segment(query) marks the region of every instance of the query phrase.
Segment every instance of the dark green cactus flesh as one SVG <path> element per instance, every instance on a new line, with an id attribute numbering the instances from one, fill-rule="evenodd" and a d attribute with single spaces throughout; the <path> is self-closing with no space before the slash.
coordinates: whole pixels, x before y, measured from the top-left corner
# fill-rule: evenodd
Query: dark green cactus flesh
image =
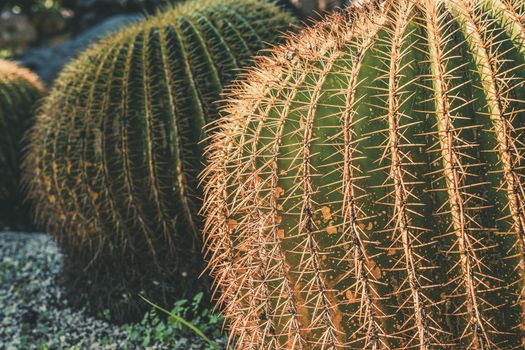
<path id="1" fill-rule="evenodd" d="M 525 1 L 518 0 L 384 0 L 350 8 L 346 13 L 332 16 L 273 51 L 271 58 L 264 59 L 233 92 L 208 153 L 210 163 L 203 176 L 206 180 L 205 213 L 210 263 L 237 349 L 523 349 L 525 322 L 525 179 L 525 66 Z"/>
<path id="2" fill-rule="evenodd" d="M 32 121 L 35 104 L 44 92 L 44 87 L 36 75 L 12 62 L 0 60 L 0 122 L 2 133 L 0 141 L 0 225 L 27 225 L 30 218 L 24 205 L 20 185 L 20 177 L 21 153 L 23 145 L 21 141 L 25 132 L 29 129 Z"/>
<path id="3" fill-rule="evenodd" d="M 101 257 L 111 256 L 125 264 L 153 264 L 168 260 L 178 279 L 190 270 L 198 270 L 199 225 L 196 215 L 200 208 L 198 176 L 202 166 L 203 125 L 215 118 L 217 106 L 223 87 L 231 82 L 235 72 L 251 62 L 251 57 L 289 28 L 292 19 L 274 4 L 255 0 L 198 0 L 185 3 L 109 37 L 88 50 L 65 68 L 45 102 L 31 137 L 32 144 L 26 162 L 29 195 L 35 204 L 37 219 L 56 235 L 72 258 L 92 263 Z"/>

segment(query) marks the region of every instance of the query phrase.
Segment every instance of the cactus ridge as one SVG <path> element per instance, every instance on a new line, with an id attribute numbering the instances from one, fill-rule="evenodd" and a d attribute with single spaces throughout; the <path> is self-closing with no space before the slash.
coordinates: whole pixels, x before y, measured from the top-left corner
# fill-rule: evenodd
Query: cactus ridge
<path id="1" fill-rule="evenodd" d="M 206 152 L 210 162 L 202 176 L 205 180 L 206 239 L 210 256 L 209 267 L 222 293 L 219 300 L 231 325 L 232 340 L 239 349 L 431 349 L 435 348 L 514 349 L 522 348 L 525 284 L 523 157 L 524 82 L 525 5 L 519 0 L 383 0 L 355 6 L 289 38 L 287 44 L 274 49 L 271 58 L 262 58 L 246 80 L 233 88 L 222 120 L 209 126 L 219 130 Z"/>
<path id="2" fill-rule="evenodd" d="M 1 168 L 0 197 L 2 217 L 0 219 L 3 225 L 27 224 L 28 217 L 21 217 L 27 214 L 22 202 L 20 183 L 21 176 L 20 172 L 21 154 L 24 146 L 21 140 L 24 134 L 31 124 L 33 110 L 34 112 L 36 102 L 43 96 L 45 88 L 36 75 L 12 62 L 0 59 L 0 124 L 4 132 L 0 144 L 0 156 Z M 23 220 L 25 222 L 14 222 Z"/>
<path id="3" fill-rule="evenodd" d="M 30 136 L 32 143 L 25 161 L 29 196 L 35 204 L 37 219 L 56 235 L 70 256 L 88 266 L 94 266 L 99 258 L 114 256 L 131 266 L 154 263 L 160 267 L 168 259 L 176 274 L 198 270 L 201 221 L 196 217 L 202 202 L 198 179 L 202 166 L 204 126 L 218 115 L 216 103 L 236 72 L 251 63 L 253 55 L 277 39 L 280 32 L 288 29 L 293 19 L 274 4 L 256 0 L 198 0 L 176 6 L 112 35 L 90 48 L 65 68 L 45 102 Z"/>

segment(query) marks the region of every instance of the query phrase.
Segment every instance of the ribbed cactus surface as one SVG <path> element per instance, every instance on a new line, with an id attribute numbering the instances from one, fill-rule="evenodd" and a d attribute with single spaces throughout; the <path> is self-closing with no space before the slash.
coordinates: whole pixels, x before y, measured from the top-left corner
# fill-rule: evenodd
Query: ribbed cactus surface
<path id="1" fill-rule="evenodd" d="M 277 49 L 248 74 L 248 81 L 235 88 L 208 153 L 210 163 L 206 173 L 206 227 L 210 263 L 237 349 L 522 349 L 524 345 L 525 211 L 524 148 L 525 102 L 525 2 L 520 0 L 387 0 L 369 2 L 332 16 Z"/>
<path id="2" fill-rule="evenodd" d="M 34 74 L 12 62 L 0 59 L 0 123 L 1 127 L 0 150 L 0 225 L 6 225 L 29 224 L 30 218 L 22 203 L 24 198 L 21 194 L 20 179 L 21 152 L 23 147 L 22 140 L 24 134 L 30 127 L 35 109 L 35 104 L 45 91 L 43 85 Z"/>
<path id="3" fill-rule="evenodd" d="M 237 70 L 251 63 L 251 57 L 289 28 L 292 19 L 272 3 L 254 0 L 198 0 L 187 2 L 148 19 L 108 38 L 88 50 L 65 68 L 45 102 L 31 137 L 32 142 L 26 164 L 29 194 L 36 207 L 37 219 L 56 235 L 73 260 L 86 261 L 93 267 L 99 258 L 109 257 L 129 267 L 130 274 L 141 275 L 130 266 L 156 264 L 165 267 L 167 260 L 178 278 L 187 277 L 188 271 L 199 270 L 199 223 L 196 215 L 200 207 L 198 176 L 202 166 L 203 125 L 216 117 L 216 104 L 225 85 L 229 84 Z"/>

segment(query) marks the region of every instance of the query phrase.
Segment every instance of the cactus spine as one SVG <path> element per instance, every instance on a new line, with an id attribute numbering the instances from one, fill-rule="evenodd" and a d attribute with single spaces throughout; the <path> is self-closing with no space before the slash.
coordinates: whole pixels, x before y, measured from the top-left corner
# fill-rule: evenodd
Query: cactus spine
<path id="1" fill-rule="evenodd" d="M 0 121 L 3 132 L 0 141 L 0 208 L 1 215 L 0 219 L 1 225 L 10 225 L 28 224 L 29 216 L 23 202 L 20 186 L 20 169 L 22 144 L 21 140 L 24 134 L 30 126 L 36 101 L 41 97 L 44 91 L 43 85 L 33 73 L 12 62 L 0 60 Z"/>
<path id="2" fill-rule="evenodd" d="M 525 226 L 524 149 L 525 3 L 519 0 L 383 0 L 355 6 L 310 28 L 263 60 L 233 92 L 208 153 L 210 162 L 203 176 L 206 180 L 205 213 L 210 268 L 222 293 L 221 301 L 238 349 L 521 349 L 524 329 Z"/>
<path id="3" fill-rule="evenodd" d="M 103 258 L 109 257 L 124 264 L 127 272 L 141 275 L 131 266 L 157 265 L 168 271 L 175 271 L 174 283 L 183 286 L 182 278 L 199 269 L 199 223 L 195 216 L 200 208 L 200 197 L 197 180 L 202 164 L 203 126 L 216 116 L 216 104 L 224 86 L 230 83 L 236 70 L 250 63 L 252 55 L 265 47 L 265 43 L 275 41 L 279 33 L 287 29 L 292 19 L 273 4 L 255 0 L 198 0 L 185 3 L 107 38 L 83 54 L 66 68 L 57 81 L 32 132 L 32 145 L 27 158 L 29 193 L 35 203 L 38 220 L 57 236 L 72 259 L 90 266 L 107 265 Z M 147 271 L 142 277 L 149 278 Z"/>

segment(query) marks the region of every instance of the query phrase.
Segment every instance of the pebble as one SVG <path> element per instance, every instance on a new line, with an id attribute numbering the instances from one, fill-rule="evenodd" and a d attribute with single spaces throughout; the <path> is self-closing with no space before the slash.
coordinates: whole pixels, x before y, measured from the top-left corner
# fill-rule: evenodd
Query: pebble
<path id="1" fill-rule="evenodd" d="M 86 350 L 136 350 L 159 350 L 163 349 L 188 350 L 208 350 L 209 348 L 201 338 L 189 336 L 178 336 L 168 345 L 152 341 L 147 347 L 142 344 L 142 339 L 130 340 L 127 333 L 128 325 L 116 325 L 106 321 L 94 318 L 84 310 L 75 309 L 69 306 L 63 289 L 58 282 L 63 264 L 63 257 L 54 241 L 49 235 L 36 233 L 20 233 L 0 232 L 0 349 L 13 350 L 60 350 L 65 349 Z M 222 350 L 226 348 L 226 342 L 223 338 L 215 340 Z"/>

